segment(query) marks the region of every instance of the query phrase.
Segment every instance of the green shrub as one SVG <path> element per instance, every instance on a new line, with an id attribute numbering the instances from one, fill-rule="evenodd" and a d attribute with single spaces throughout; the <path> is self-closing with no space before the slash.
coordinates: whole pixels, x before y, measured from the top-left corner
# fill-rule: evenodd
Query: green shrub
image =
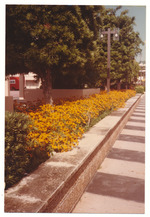
<path id="1" fill-rule="evenodd" d="M 15 113 L 6 112 L 5 117 L 5 181 L 6 189 L 17 183 L 27 173 L 31 172 L 35 169 L 43 162 L 48 159 L 47 151 L 43 150 L 42 150 L 38 147 L 34 147 L 35 142 L 37 143 L 37 141 L 31 141 L 27 138 L 28 134 L 31 129 L 29 126 L 32 122 L 31 120 L 26 114 L 14 112 Z"/>
<path id="2" fill-rule="evenodd" d="M 20 113 L 14 113 L 6 112 L 5 117 L 5 180 L 6 188 L 9 187 L 21 179 L 26 171 L 28 166 L 30 162 L 30 156 L 27 150 L 28 145 L 27 136 L 29 129 L 28 127 L 31 122 L 28 116 L 24 114 Z"/>
<path id="3" fill-rule="evenodd" d="M 142 93 L 143 94 L 145 90 L 143 86 L 139 85 L 140 86 L 136 86 L 135 89 L 136 93 Z"/>

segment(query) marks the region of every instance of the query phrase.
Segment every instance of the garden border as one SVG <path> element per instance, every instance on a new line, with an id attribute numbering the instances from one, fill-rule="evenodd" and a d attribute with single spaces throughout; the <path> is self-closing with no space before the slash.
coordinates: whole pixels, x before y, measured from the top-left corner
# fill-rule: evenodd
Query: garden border
<path id="1" fill-rule="evenodd" d="M 126 103 L 125 107 L 113 112 L 95 125 L 86 133 L 85 133 L 80 141 L 78 146 L 71 151 L 62 153 L 57 153 L 51 158 L 39 166 L 37 170 L 25 177 L 15 186 L 5 191 L 5 212 L 24 212 L 35 213 L 39 212 L 56 213 L 67 213 L 71 212 L 82 195 L 86 187 L 91 180 L 98 168 L 104 160 L 119 134 L 128 120 L 133 111 L 139 102 L 142 94 L 137 94 L 136 96 L 129 99 Z"/>

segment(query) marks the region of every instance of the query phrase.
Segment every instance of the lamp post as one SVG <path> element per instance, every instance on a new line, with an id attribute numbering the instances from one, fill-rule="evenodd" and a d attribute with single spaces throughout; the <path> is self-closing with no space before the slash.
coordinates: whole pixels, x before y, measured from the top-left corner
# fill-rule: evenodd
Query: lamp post
<path id="1" fill-rule="evenodd" d="M 111 61 L 110 57 L 111 41 L 111 34 L 113 34 L 113 40 L 119 40 L 119 29 L 117 29 L 111 30 L 109 27 L 107 31 L 101 31 L 100 29 L 100 38 L 102 39 L 106 33 L 107 37 L 107 94 L 110 90 L 110 61 Z"/>

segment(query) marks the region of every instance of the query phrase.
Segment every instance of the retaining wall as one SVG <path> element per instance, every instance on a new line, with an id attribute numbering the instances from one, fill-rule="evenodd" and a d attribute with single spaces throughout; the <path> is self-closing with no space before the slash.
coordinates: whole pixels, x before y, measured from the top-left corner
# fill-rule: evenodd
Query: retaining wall
<path id="1" fill-rule="evenodd" d="M 93 94 L 101 93 L 100 92 L 100 88 L 91 88 L 89 89 L 52 89 L 52 97 L 53 99 L 64 98 L 74 97 L 78 98 L 83 97 L 87 97 Z M 43 90 L 41 89 L 25 89 L 24 92 L 24 97 L 26 101 L 36 101 L 38 99 L 44 99 L 44 97 Z"/>
<path id="2" fill-rule="evenodd" d="M 140 93 L 134 97 L 128 100 L 125 107 L 113 112 L 91 128 L 87 133 L 85 133 L 79 143 L 79 146 L 68 152 L 55 154 L 54 156 L 39 166 L 39 168 L 29 175 L 21 180 L 19 184 L 5 191 L 5 212 L 26 212 L 35 213 L 39 212 L 44 213 L 67 213 L 71 212 L 82 195 L 86 187 L 93 177 L 101 163 L 102 163 L 109 151 L 113 145 L 117 137 L 123 128 L 139 101 L 141 96 Z"/>
<path id="3" fill-rule="evenodd" d="M 5 96 L 5 111 L 13 112 L 14 108 L 13 107 L 13 96 Z"/>

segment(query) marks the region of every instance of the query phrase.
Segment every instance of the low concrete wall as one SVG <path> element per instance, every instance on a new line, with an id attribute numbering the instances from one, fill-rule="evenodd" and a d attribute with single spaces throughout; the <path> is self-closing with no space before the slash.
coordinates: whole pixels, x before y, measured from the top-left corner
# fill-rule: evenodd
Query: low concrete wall
<path id="1" fill-rule="evenodd" d="M 35 101 L 39 99 L 41 100 L 45 98 L 44 97 L 43 90 L 41 89 L 25 89 L 24 92 L 24 99 L 27 101 Z"/>
<path id="2" fill-rule="evenodd" d="M 98 88 L 92 88 L 90 89 L 53 89 L 52 91 L 52 95 L 53 99 L 62 98 L 76 97 L 78 98 L 83 97 L 87 97 L 93 94 L 97 94 L 100 93 L 100 89 Z"/>
<path id="3" fill-rule="evenodd" d="M 5 111 L 13 112 L 14 108 L 13 110 L 13 96 L 5 96 Z"/>
<path id="4" fill-rule="evenodd" d="M 141 95 L 136 95 L 136 96 L 128 100 L 125 107 L 113 112 L 91 128 L 88 132 L 84 134 L 83 138 L 79 141 L 79 146 L 75 148 L 71 151 L 63 153 L 58 153 L 44 163 L 40 165 L 38 169 L 31 174 L 21 180 L 19 184 L 5 191 L 5 212 L 30 212 L 35 213 L 39 212 L 46 213 L 67 213 L 71 212 L 78 201 L 82 195 L 89 182 L 90 182 L 98 168 L 105 158 L 109 151 L 113 145 L 117 137 L 121 131 L 128 120 L 133 111 L 139 102 Z"/>
<path id="5" fill-rule="evenodd" d="M 52 98 L 54 99 L 65 98 L 74 97 L 78 98 L 83 97 L 87 97 L 93 94 L 95 94 L 100 93 L 100 89 L 98 88 L 93 88 L 89 89 L 52 89 Z M 43 90 L 41 89 L 27 89 L 25 90 L 24 91 L 25 100 L 27 101 L 35 101 L 39 99 L 44 99 Z"/>

